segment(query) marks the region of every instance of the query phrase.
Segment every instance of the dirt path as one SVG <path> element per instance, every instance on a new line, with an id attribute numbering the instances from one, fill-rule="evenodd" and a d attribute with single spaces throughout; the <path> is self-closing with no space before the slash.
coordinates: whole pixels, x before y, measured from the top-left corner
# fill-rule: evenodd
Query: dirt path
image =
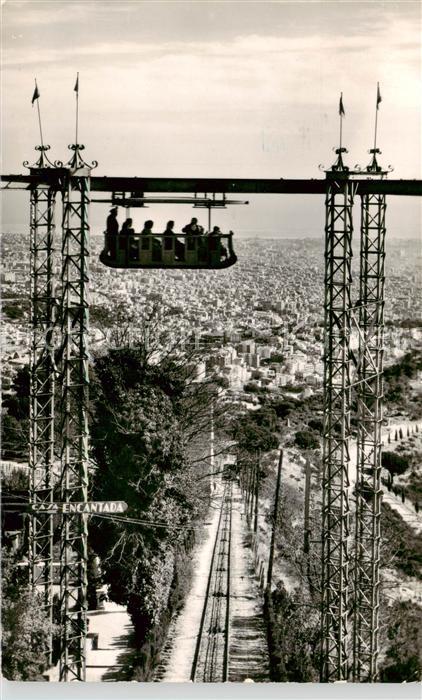
<path id="1" fill-rule="evenodd" d="M 108 601 L 104 603 L 104 609 L 89 611 L 87 615 L 88 625 L 88 634 L 86 648 L 86 682 L 113 681 L 129 681 L 132 677 L 132 667 L 131 658 L 134 652 L 132 639 L 133 633 L 133 625 L 125 607 Z M 48 673 L 50 681 L 59 681 L 59 666 L 57 665 Z"/>

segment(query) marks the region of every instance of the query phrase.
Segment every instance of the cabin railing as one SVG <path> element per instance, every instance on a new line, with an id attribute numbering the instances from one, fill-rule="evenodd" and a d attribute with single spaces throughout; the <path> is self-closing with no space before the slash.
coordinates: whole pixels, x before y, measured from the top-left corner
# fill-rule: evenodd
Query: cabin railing
<path id="1" fill-rule="evenodd" d="M 135 267 L 141 265 L 152 266 L 156 265 L 185 267 L 194 266 L 218 266 L 221 262 L 234 256 L 232 241 L 233 233 L 217 235 L 163 234 L 143 234 L 139 233 L 131 234 L 121 233 L 114 235 L 105 233 L 105 245 L 102 258 L 109 259 L 111 263 L 118 267 Z"/>

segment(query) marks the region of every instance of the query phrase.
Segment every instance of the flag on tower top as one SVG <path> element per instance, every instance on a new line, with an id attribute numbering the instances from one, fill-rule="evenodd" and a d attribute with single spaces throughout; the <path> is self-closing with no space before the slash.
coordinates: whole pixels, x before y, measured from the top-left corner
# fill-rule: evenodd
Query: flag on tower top
<path id="1" fill-rule="evenodd" d="M 339 104 L 339 115 L 341 116 L 345 116 L 345 112 L 343 104 L 342 96 L 342 92 L 341 94 Z"/>
<path id="2" fill-rule="evenodd" d="M 377 101 L 376 106 L 377 110 L 379 107 L 380 102 L 381 104 L 382 99 L 379 86 L 379 83 L 377 83 Z"/>
<path id="3" fill-rule="evenodd" d="M 36 99 L 37 100 L 39 98 L 40 94 L 38 90 L 37 84 L 36 83 L 35 88 L 32 98 L 31 104 L 33 105 Z"/>
<path id="4" fill-rule="evenodd" d="M 79 91 L 79 73 L 77 73 L 77 76 L 74 88 L 74 90 L 77 94 Z"/>

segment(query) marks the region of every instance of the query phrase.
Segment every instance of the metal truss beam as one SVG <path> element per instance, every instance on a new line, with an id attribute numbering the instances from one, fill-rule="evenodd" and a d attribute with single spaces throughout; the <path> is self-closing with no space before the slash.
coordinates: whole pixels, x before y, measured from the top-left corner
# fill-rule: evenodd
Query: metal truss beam
<path id="1" fill-rule="evenodd" d="M 327 175 L 325 243 L 325 324 L 324 389 L 323 479 L 322 527 L 322 646 L 321 681 L 326 682 L 347 680 L 349 672 L 348 629 L 349 544 L 349 456 L 351 393 L 350 384 L 351 284 L 352 237 L 353 227 L 352 213 L 355 185 L 344 174 L 330 171 Z"/>
<path id="2" fill-rule="evenodd" d="M 62 502 L 87 501 L 88 493 L 88 455 L 89 443 L 88 410 L 89 394 L 88 339 L 89 306 L 88 295 L 89 273 L 89 235 L 88 212 L 90 184 L 90 169 L 86 167 L 73 168 L 63 192 L 62 257 L 61 283 L 62 287 L 61 310 L 62 345 L 61 350 L 61 470 L 60 485 Z M 61 654 L 60 661 L 60 681 L 85 680 L 86 662 L 87 561 L 87 515 L 63 513 L 62 519 L 60 553 Z"/>
<path id="3" fill-rule="evenodd" d="M 29 455 L 30 477 L 30 499 L 33 506 L 52 503 L 53 499 L 54 477 L 53 471 L 54 457 L 54 405 L 55 383 L 54 350 L 55 299 L 54 260 L 55 207 L 56 193 L 52 188 L 39 186 L 31 190 L 30 205 L 30 301 L 32 333 L 30 359 L 30 428 Z M 31 582 L 35 590 L 42 594 L 42 600 L 51 626 L 52 623 L 53 549 L 53 515 L 34 512 L 30 519 L 29 541 Z M 47 661 L 51 663 L 51 637 Z"/>
<path id="4" fill-rule="evenodd" d="M 353 645 L 353 673 L 355 682 L 374 682 L 377 678 L 378 643 L 379 630 L 380 556 L 381 485 L 381 438 L 383 382 L 384 274 L 385 248 L 385 218 L 386 204 L 384 195 L 363 195 L 361 199 L 361 219 L 359 345 L 357 373 L 357 414 L 358 420 L 356 498 L 355 587 Z"/>
<path id="5" fill-rule="evenodd" d="M 278 178 L 271 179 L 251 178 L 169 178 L 97 176 L 92 176 L 90 191 L 117 193 L 134 193 L 138 197 L 140 193 L 190 193 L 253 194 L 324 194 L 326 190 L 326 184 L 324 179 L 300 179 Z M 358 194 L 379 194 L 407 196 L 422 196 L 422 180 L 400 180 L 364 179 L 360 176 L 356 183 L 356 190 Z M 40 183 L 52 185 L 63 177 L 64 169 L 56 168 L 53 173 L 47 170 L 40 172 L 35 176 L 18 174 L 0 175 L 1 182 L 7 183 L 6 189 L 12 184 L 30 187 Z"/>

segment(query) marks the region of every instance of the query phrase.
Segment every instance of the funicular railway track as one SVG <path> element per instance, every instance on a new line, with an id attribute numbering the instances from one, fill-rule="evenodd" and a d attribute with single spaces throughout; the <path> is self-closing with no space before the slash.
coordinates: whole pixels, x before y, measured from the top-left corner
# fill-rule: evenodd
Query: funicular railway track
<path id="1" fill-rule="evenodd" d="M 232 482 L 225 482 L 220 514 L 212 557 L 203 609 L 191 673 L 191 681 L 196 682 L 224 682 L 228 680 L 229 664 L 230 601 L 230 569 L 231 547 L 232 511 Z"/>

